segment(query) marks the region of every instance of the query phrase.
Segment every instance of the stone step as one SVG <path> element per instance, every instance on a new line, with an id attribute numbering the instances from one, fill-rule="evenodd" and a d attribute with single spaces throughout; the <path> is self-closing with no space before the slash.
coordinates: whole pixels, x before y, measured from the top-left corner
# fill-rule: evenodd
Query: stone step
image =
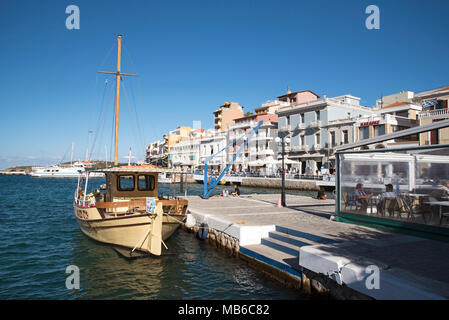
<path id="1" fill-rule="evenodd" d="M 300 247 L 296 245 L 292 244 L 279 240 L 269 237 L 271 238 L 265 238 L 261 239 L 261 244 L 269 247 L 274 249 L 288 254 L 297 257 L 299 256 L 299 251 Z M 309 245 L 311 244 L 306 244 Z"/>
<path id="2" fill-rule="evenodd" d="M 250 257 L 258 260 L 264 263 L 288 273 L 294 276 L 301 278 L 301 273 L 299 265 L 297 256 L 288 254 L 262 244 L 258 245 L 249 245 L 244 247 L 240 247 L 240 253 L 244 254 Z"/>
<path id="3" fill-rule="evenodd" d="M 282 233 L 299 238 L 307 239 L 308 240 L 318 244 L 328 244 L 337 242 L 336 240 L 324 237 L 293 229 L 281 226 L 276 225 L 275 230 L 278 232 Z"/>
<path id="4" fill-rule="evenodd" d="M 276 231 L 269 232 L 269 238 L 278 240 L 295 246 L 300 247 L 307 245 L 313 245 L 318 243 L 314 242 L 313 242 L 309 240 L 285 233 L 277 231 Z"/>

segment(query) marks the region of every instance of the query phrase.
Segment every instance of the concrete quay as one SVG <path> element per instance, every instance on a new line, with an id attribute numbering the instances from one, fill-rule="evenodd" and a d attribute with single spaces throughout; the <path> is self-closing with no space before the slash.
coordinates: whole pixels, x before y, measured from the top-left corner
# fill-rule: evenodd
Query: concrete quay
<path id="1" fill-rule="evenodd" d="M 188 196 L 189 206 L 188 210 L 195 217 L 197 224 L 194 230 L 202 223 L 207 223 L 213 241 L 221 241 L 223 248 L 229 242 L 228 249 L 238 251 L 238 256 L 266 274 L 289 285 L 313 294 L 326 294 L 338 299 L 449 299 L 449 293 L 449 243 L 414 237 L 356 225 L 333 221 L 335 206 L 334 200 L 319 200 L 308 197 L 288 194 L 286 199 L 287 207 L 279 209 L 276 205 L 280 194 L 256 194 L 237 197 L 214 197 L 203 199 L 197 196 Z"/>
<path id="2" fill-rule="evenodd" d="M 234 176 L 226 176 L 222 179 L 231 184 L 236 183 L 239 185 L 249 187 L 272 188 L 280 189 L 282 186 L 282 180 L 279 178 L 251 177 Z M 285 179 L 285 188 L 291 190 L 317 191 L 321 189 L 326 189 L 333 190 L 335 187 L 335 181 L 319 180 L 295 179 Z M 195 181 L 199 183 L 203 183 L 204 177 L 203 175 L 198 175 L 194 174 L 189 177 L 189 181 Z"/>

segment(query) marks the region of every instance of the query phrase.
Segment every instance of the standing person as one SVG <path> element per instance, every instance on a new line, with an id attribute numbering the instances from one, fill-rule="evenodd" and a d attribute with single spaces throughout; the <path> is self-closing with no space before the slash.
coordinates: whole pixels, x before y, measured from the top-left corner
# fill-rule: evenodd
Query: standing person
<path id="1" fill-rule="evenodd" d="M 237 184 L 235 184 L 234 187 L 234 192 L 232 192 L 232 195 L 236 197 L 240 196 L 240 192 L 239 188 Z"/>

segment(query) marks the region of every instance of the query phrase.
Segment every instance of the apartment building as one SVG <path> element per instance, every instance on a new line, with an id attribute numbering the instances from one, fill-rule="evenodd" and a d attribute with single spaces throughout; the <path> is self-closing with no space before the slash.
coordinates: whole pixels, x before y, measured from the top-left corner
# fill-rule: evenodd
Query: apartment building
<path id="1" fill-rule="evenodd" d="M 229 125 L 233 124 L 235 119 L 239 118 L 244 116 L 243 107 L 237 103 L 233 102 L 224 102 L 224 104 L 218 108 L 213 112 L 214 116 L 214 127 L 216 131 L 226 131 Z"/>
<path id="2" fill-rule="evenodd" d="M 277 167 L 277 146 L 275 139 L 277 136 L 277 127 L 278 117 L 276 113 L 262 112 L 235 119 L 235 124 L 228 127 L 228 143 L 234 142 L 228 150 L 227 163 L 231 162 L 236 155 L 238 151 L 243 145 L 247 138 L 247 136 L 239 141 L 235 141 L 246 134 L 249 135 L 251 130 L 255 128 L 261 120 L 264 123 L 259 127 L 258 131 L 254 134 L 249 142 L 239 154 L 233 164 L 232 169 L 237 172 L 257 172 L 261 174 L 269 174 L 275 172 Z"/>
<path id="3" fill-rule="evenodd" d="M 449 110 L 448 106 L 449 94 L 449 85 L 444 87 L 420 92 L 415 94 L 413 100 L 416 103 L 422 105 L 422 112 L 418 115 L 419 125 L 426 125 L 438 121 L 449 119 Z M 425 133 L 421 133 L 419 136 L 420 145 L 449 144 L 449 128 L 442 128 Z"/>
<path id="4" fill-rule="evenodd" d="M 418 115 L 422 110 L 422 106 L 413 102 L 414 93 L 410 91 L 402 92 L 383 97 L 376 101 L 376 106 L 372 108 L 374 114 L 364 117 L 358 118 L 355 123 L 356 141 L 375 137 L 396 132 L 402 130 L 411 128 L 419 125 L 418 120 Z M 376 148 L 402 147 L 419 145 L 418 136 L 413 134 L 412 136 L 389 140 L 374 145 L 364 146 L 363 149 Z"/>
<path id="5" fill-rule="evenodd" d="M 290 137 L 290 143 L 286 158 L 293 160 L 286 166 L 297 169 L 302 174 L 314 174 L 323 168 L 331 169 L 335 167 L 335 159 L 333 155 L 333 147 L 342 144 L 351 143 L 356 140 L 355 124 L 357 118 L 373 115 L 373 109 L 360 105 L 360 98 L 349 95 L 345 95 L 332 98 L 321 97 L 309 90 L 304 90 L 278 97 L 290 103 L 290 106 L 278 109 L 279 120 L 278 125 L 279 136 Z"/>
<path id="6" fill-rule="evenodd" d="M 204 168 L 205 161 L 212 155 L 216 154 L 213 158 L 208 161 L 208 168 L 212 170 L 221 171 L 226 167 L 227 152 L 224 150 L 218 154 L 218 152 L 226 147 L 227 143 L 227 132 L 218 131 L 214 131 L 210 130 L 207 135 L 203 136 L 199 148 L 199 159 L 200 157 L 199 166 L 200 168 Z"/>
<path id="7" fill-rule="evenodd" d="M 162 167 L 167 167 L 168 154 L 166 152 L 166 141 L 164 140 L 160 140 L 150 143 L 146 149 L 146 163 Z"/>

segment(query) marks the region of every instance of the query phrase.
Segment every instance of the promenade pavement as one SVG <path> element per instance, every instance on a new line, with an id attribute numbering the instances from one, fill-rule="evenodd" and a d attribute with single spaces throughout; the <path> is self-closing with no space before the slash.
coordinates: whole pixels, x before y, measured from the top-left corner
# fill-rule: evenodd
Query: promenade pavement
<path id="1" fill-rule="evenodd" d="M 373 228 L 333 221 L 329 218 L 335 213 L 335 200 L 318 200 L 310 197 L 286 194 L 286 207 L 277 207 L 280 194 L 255 194 L 238 197 L 213 197 L 206 199 L 196 196 L 185 197 L 189 202 L 189 211 L 193 213 L 198 222 L 207 222 L 209 226 L 238 238 L 241 243 L 241 252 L 255 257 L 265 262 L 299 275 L 303 268 L 319 273 L 325 274 L 340 284 L 344 283 L 356 290 L 377 299 L 449 299 L 449 275 L 447 271 L 449 267 L 449 244 L 442 242 L 389 232 Z M 367 288 L 366 282 L 370 274 L 366 267 L 375 265 L 380 271 L 380 289 L 373 281 L 375 289 Z"/>

